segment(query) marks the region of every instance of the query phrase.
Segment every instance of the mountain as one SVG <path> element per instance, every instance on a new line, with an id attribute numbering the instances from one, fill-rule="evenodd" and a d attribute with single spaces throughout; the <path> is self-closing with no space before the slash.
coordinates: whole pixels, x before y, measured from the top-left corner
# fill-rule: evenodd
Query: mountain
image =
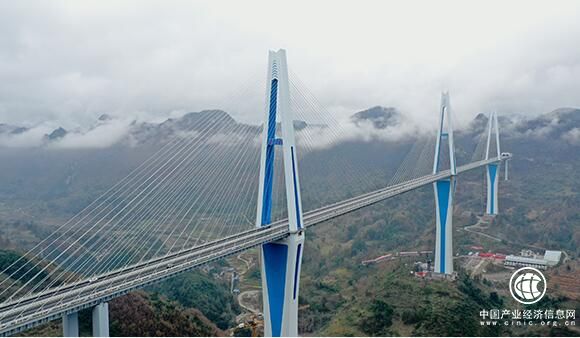
<path id="1" fill-rule="evenodd" d="M 533 118 L 529 118 L 519 115 L 498 117 L 502 137 L 513 138 L 521 138 L 530 137 L 536 139 L 545 138 L 551 140 L 575 141 L 575 138 L 579 130 L 580 122 L 580 109 L 570 108 L 560 108 Z M 467 131 L 477 134 L 485 131 L 488 119 L 485 114 L 480 113 L 476 117 L 469 125 Z"/>
<path id="2" fill-rule="evenodd" d="M 79 128 L 68 130 L 61 127 L 52 130 L 36 142 L 39 147 L 57 149 L 64 148 L 68 149 L 126 147 L 142 147 L 146 148 L 157 147 L 177 137 L 184 138 L 194 136 L 194 134 L 213 135 L 222 132 L 230 132 L 234 131 L 239 134 L 257 135 L 262 131 L 260 126 L 241 124 L 234 120 L 227 112 L 220 110 L 203 110 L 205 111 L 187 113 L 178 118 L 170 118 L 160 123 L 132 121 L 128 122 L 106 114 L 101 114 L 93 125 L 87 128 Z M 354 126 L 362 128 L 368 125 L 377 130 L 382 130 L 388 127 L 400 126 L 404 119 L 400 112 L 395 109 L 377 106 L 354 114 L 349 118 Z M 10 140 L 13 135 L 29 136 L 32 140 L 36 135 L 36 127 L 22 127 L 4 124 L 0 124 L 0 136 L 4 137 L 4 146 L 10 146 Z M 327 128 L 325 124 L 310 124 L 305 121 L 295 120 L 294 127 L 297 132 L 310 128 Z M 95 139 L 101 139 L 103 146 L 97 146 Z M 84 145 L 84 139 L 91 140 L 88 145 Z"/>
<path id="3" fill-rule="evenodd" d="M 196 113 L 188 113 L 179 118 L 175 119 L 171 118 L 156 126 L 156 129 L 160 131 L 170 132 L 187 131 L 200 131 L 204 126 L 208 125 L 214 128 L 220 128 L 232 126 L 236 124 L 236 122 L 227 112 L 220 110 L 206 110 Z"/>
<path id="4" fill-rule="evenodd" d="M 204 110 L 206 111 L 188 113 L 179 118 L 170 118 L 160 124 L 143 122 L 133 122 L 129 129 L 127 137 L 121 140 L 124 144 L 129 144 L 133 146 L 161 144 L 168 141 L 173 137 L 181 135 L 186 136 L 196 132 L 211 133 L 216 133 L 222 130 L 231 129 L 236 125 L 236 121 L 228 114 L 221 110 Z M 127 143 L 128 139 L 132 142 Z"/>
<path id="5" fill-rule="evenodd" d="M 365 122 L 370 122 L 374 128 L 383 129 L 401 124 L 402 115 L 396 108 L 390 107 L 386 107 L 376 106 L 366 110 L 358 112 L 351 116 L 351 120 L 355 125 L 359 126 Z"/>
<path id="6" fill-rule="evenodd" d="M 309 230 L 303 258 L 300 303 L 305 309 L 300 314 L 300 330 L 306 335 L 355 336 L 372 335 L 431 336 L 564 335 L 577 336 L 578 332 L 568 328 L 537 327 L 533 328 L 504 327 L 492 328 L 479 325 L 478 312 L 487 308 L 519 308 L 507 291 L 507 282 L 497 278 L 504 272 L 494 265 L 486 266 L 490 277 L 468 276 L 461 259 L 456 260 L 456 269 L 461 275 L 455 283 L 424 281 L 410 275 L 414 261 L 428 261 L 429 257 L 403 258 L 368 266 L 362 265 L 362 261 L 398 251 L 433 250 L 435 236 L 433 191 L 431 185 L 336 219 Z M 501 148 L 515 155 L 510 162 L 510 181 L 504 181 L 502 167 L 499 200 L 500 214 L 482 231 L 487 237 L 467 232 L 464 227 L 475 224 L 484 207 L 485 185 L 483 170 L 475 170 L 459 176 L 456 191 L 454 219 L 454 255 L 467 255 L 473 246 L 483 247 L 484 251 L 518 254 L 521 249 L 530 249 L 541 252 L 545 249 L 564 250 L 570 259 L 559 268 L 545 273 L 550 282 L 546 297 L 539 303 L 538 308 L 579 308 L 580 294 L 565 294 L 556 281 L 563 275 L 577 281 L 580 271 L 577 261 L 580 254 L 580 189 L 580 143 L 572 142 L 571 135 L 580 128 L 580 109 L 560 109 L 531 118 L 516 116 L 505 117 L 500 120 Z M 466 129 L 458 131 L 456 141 L 457 163 L 467 163 L 476 145 L 486 131 L 487 117 L 480 113 Z M 352 162 L 359 154 L 349 153 L 349 158 Z"/>
<path id="7" fill-rule="evenodd" d="M 103 114 L 99 116 L 98 120 L 101 121 L 108 121 L 113 120 L 113 117 L 107 114 Z"/>
<path id="8" fill-rule="evenodd" d="M 29 129 L 28 128 L 11 125 L 8 124 L 0 123 L 0 134 L 19 134 L 27 131 Z"/>
<path id="9" fill-rule="evenodd" d="M 67 135 L 67 131 L 64 128 L 60 127 L 59 127 L 46 136 L 46 138 L 50 141 L 60 139 Z"/>
<path id="10" fill-rule="evenodd" d="M 218 282 L 200 271 L 196 271 L 182 274 L 166 280 L 164 284 L 150 287 L 145 291 L 133 292 L 110 301 L 110 332 L 112 336 L 148 336 L 152 335 L 163 336 L 224 336 L 222 329 L 226 329 L 234 325 L 234 317 L 240 311 L 229 291 L 229 285 Z M 7 274 L 0 274 L 0 281 L 13 272 L 26 271 L 26 266 L 33 266 L 32 262 L 25 259 L 17 252 L 0 249 L 0 271 L 7 269 Z M 59 336 L 62 332 L 61 321 L 56 321 L 38 327 L 24 333 L 25 336 Z M 91 309 L 79 312 L 80 336 L 90 335 L 91 331 L 90 321 Z M 47 275 L 35 266 L 28 275 L 40 274 L 36 278 L 41 281 Z M 17 290 L 20 284 L 14 284 L 11 289 Z M 0 299 L 5 301 L 5 294 Z M 16 277 L 21 278 L 21 274 Z"/>
<path id="11" fill-rule="evenodd" d="M 108 147 L 100 148 L 58 148 L 57 144 L 78 133 L 60 128 L 53 131 L 48 137 L 54 146 L 27 149 L 0 147 L 0 198 L 8 203 L 5 208 L 33 208 L 32 214 L 40 210 L 49 215 L 60 215 L 64 218 L 73 214 L 147 158 L 164 144 L 173 139 L 190 137 L 207 138 L 234 130 L 238 133 L 257 136 L 261 131 L 261 126 L 240 124 L 222 110 L 206 110 L 190 113 L 158 123 L 131 122 L 123 137 Z M 346 138 L 337 146 L 328 146 L 315 151 L 301 152 L 300 166 L 304 204 L 312 207 L 363 191 L 380 187 L 389 181 L 413 145 L 418 134 L 403 139 L 369 139 L 358 137 Z M 513 169 L 516 176 L 520 170 L 525 175 L 545 175 L 550 171 L 562 170 L 554 178 L 561 177 L 577 157 L 580 140 L 580 109 L 563 108 L 533 118 L 503 117 L 500 125 L 503 150 L 514 152 Z M 369 133 L 369 127 L 380 133 L 390 126 L 399 126 L 405 118 L 396 109 L 376 106 L 353 114 L 350 119 L 355 127 L 359 126 L 364 133 Z M 457 132 L 457 163 L 470 161 L 473 150 L 484 133 L 487 117 L 480 113 L 466 129 Z M 298 145 L 301 144 L 301 132 L 313 128 L 315 135 L 326 126 L 311 125 L 303 121 L 296 121 Z M 119 120 L 103 114 L 92 130 L 114 126 Z M 355 177 L 345 177 L 345 170 L 350 170 L 350 175 L 355 175 L 353 171 L 366 172 L 366 176 L 373 176 L 376 180 L 362 180 L 355 182 Z M 10 132 L 20 127 L 1 125 L 0 131 Z M 40 226 L 37 219 L 25 217 L 27 222 Z M 91 139 L 101 139 L 105 133 L 96 133 Z M 8 221 L 22 216 L 16 217 L 7 211 Z M 343 186 L 343 193 L 336 192 L 338 186 Z M 563 163 L 559 168 L 555 163 Z"/>
<path id="12" fill-rule="evenodd" d="M 110 333 L 111 337 L 170 336 L 184 336 L 188 337 L 207 336 L 223 336 L 224 332 L 218 328 L 197 309 L 185 308 L 179 304 L 156 294 L 151 294 L 141 291 L 137 291 L 114 299 L 109 302 Z M 22 336 L 58 336 L 62 335 L 61 321 L 54 321 L 25 332 Z M 90 309 L 79 311 L 79 326 L 80 336 L 90 336 L 92 333 Z"/>
<path id="13" fill-rule="evenodd" d="M 532 120 L 525 120 L 516 124 L 515 129 L 518 133 L 533 136 L 541 136 L 549 138 L 562 138 L 577 129 L 580 124 L 580 110 L 571 108 L 561 108 Z"/>
<path id="14" fill-rule="evenodd" d="M 0 136 L 3 140 L 2 146 L 19 148 L 24 147 L 36 147 L 57 149 L 62 148 L 108 148 L 114 146 L 128 147 L 157 145 L 162 144 L 174 137 L 187 137 L 188 133 L 202 132 L 215 133 L 221 130 L 231 129 L 239 124 L 228 114 L 220 110 L 204 110 L 206 111 L 188 113 L 178 118 L 171 118 L 159 123 L 144 122 L 123 120 L 107 114 L 103 114 L 91 125 L 87 127 L 79 127 L 67 130 L 62 127 L 50 130 L 41 137 L 38 131 L 50 128 L 48 124 L 43 124 L 31 127 L 23 127 L 5 124 L 0 124 Z M 255 126 L 246 126 L 254 129 L 257 134 L 260 130 Z M 23 145 L 21 141 L 24 137 L 28 142 Z M 245 129 L 237 128 L 238 132 Z M 84 146 L 86 140 L 91 140 Z"/>
<path id="15" fill-rule="evenodd" d="M 482 113 L 479 113 L 469 124 L 467 129 L 473 132 L 478 134 L 481 133 L 485 131 L 488 123 L 488 116 Z"/>
<path id="16" fill-rule="evenodd" d="M 526 328 L 507 330 L 483 328 L 473 324 L 481 308 L 504 305 L 515 306 L 504 285 L 484 278 L 471 277 L 457 264 L 461 279 L 451 284 L 444 282 L 429 283 L 410 276 L 413 260 L 402 260 L 374 266 L 362 266 L 360 261 L 397 251 L 433 250 L 435 236 L 432 186 L 422 188 L 349 214 L 308 230 L 305 246 L 300 289 L 300 332 L 306 335 L 504 335 L 571 334 L 551 328 Z M 514 253 L 529 247 L 565 250 L 570 260 L 557 273 L 562 275 L 579 271 L 574 263 L 580 254 L 579 208 L 580 200 L 580 109 L 563 108 L 534 117 L 516 116 L 500 117 L 501 149 L 515 155 L 510 162 L 510 181 L 500 181 L 499 214 L 482 232 L 500 239 L 494 240 L 464 231 L 464 227 L 473 224 L 482 210 L 485 191 L 483 171 L 477 170 L 461 175 L 458 179 L 454 217 L 454 254 L 466 254 L 471 246 L 483 246 L 486 250 L 503 253 Z M 20 249 L 31 246 L 98 196 L 168 141 L 178 137 L 213 137 L 225 131 L 234 130 L 258 136 L 262 127 L 238 123 L 225 112 L 207 110 L 156 123 L 132 122 L 124 137 L 109 147 L 94 149 L 43 147 L 28 149 L 0 148 L 0 243 L 3 248 Z M 307 210 L 383 186 L 389 181 L 421 135 L 417 134 L 405 139 L 369 139 L 362 137 L 346 137 L 338 143 L 308 151 L 298 146 L 303 207 Z M 231 326 L 238 309 L 226 287 L 209 275 L 195 276 L 184 274 L 183 279 L 147 288 L 145 296 L 128 300 L 148 309 L 157 293 L 164 304 L 173 304 L 182 312 L 197 308 L 220 329 Z M 394 108 L 375 107 L 353 114 L 350 120 L 355 127 L 365 131 L 386 132 L 406 122 L 403 115 Z M 457 163 L 469 163 L 474 149 L 486 131 L 487 117 L 480 113 L 465 129 L 456 131 Z M 545 307 L 577 308 L 578 301 L 559 292 L 562 286 L 548 290 Z M 117 125 L 118 119 L 111 117 L 97 121 L 92 130 Z M 296 121 L 298 139 L 313 126 L 306 122 Z M 174 312 L 166 321 L 182 323 L 183 318 Z M 212 121 L 210 128 L 200 128 L 201 121 Z M 255 264 L 248 275 L 260 275 Z M 52 142 L 53 146 L 73 134 L 69 134 Z M 547 278 L 558 279 L 551 271 Z M 16 129 L 11 125 L 6 133 Z"/>

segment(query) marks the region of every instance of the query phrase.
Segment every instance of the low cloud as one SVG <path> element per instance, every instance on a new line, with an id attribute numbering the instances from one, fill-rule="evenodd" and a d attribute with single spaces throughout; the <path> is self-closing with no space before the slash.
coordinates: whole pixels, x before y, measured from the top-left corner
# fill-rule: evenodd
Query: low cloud
<path id="1" fill-rule="evenodd" d="M 21 132 L 8 132 L 0 134 L 0 146 L 8 148 L 29 148 L 40 147 L 44 145 L 46 141 L 46 135 L 53 131 L 56 128 L 52 125 L 48 124 L 44 124 L 25 129 Z"/>
<path id="2" fill-rule="evenodd" d="M 49 143 L 48 147 L 52 149 L 96 149 L 107 148 L 119 143 L 127 138 L 130 128 L 130 122 L 126 120 L 110 120 L 105 122 L 100 123 L 92 129 L 82 132 L 84 131 L 69 132 L 63 137 Z"/>
<path id="3" fill-rule="evenodd" d="M 305 146 L 313 150 L 324 149 L 328 148 L 340 142 L 357 141 L 361 141 L 365 142 L 376 141 L 393 142 L 415 137 L 421 132 L 425 132 L 419 126 L 408 120 L 401 120 L 395 125 L 388 126 L 381 129 L 374 126 L 372 121 L 364 120 L 355 122 L 349 117 L 336 122 L 331 125 L 311 125 L 296 132 L 296 142 L 300 145 Z"/>
<path id="4" fill-rule="evenodd" d="M 560 122 L 558 118 L 554 118 L 545 122 L 541 125 L 533 128 L 530 128 L 519 133 L 523 136 L 535 138 L 543 138 L 549 135 L 555 131 L 558 127 Z"/>
<path id="5" fill-rule="evenodd" d="M 262 2 L 228 3 L 229 11 L 223 11 L 223 3 L 206 1 L 166 3 L 162 2 L 51 1 L 32 4 L 28 2 L 0 2 L 0 122 L 22 125 L 37 125 L 47 121 L 56 121 L 66 129 L 76 125 L 86 126 L 104 111 L 123 117 L 128 114 L 152 117 L 164 116 L 171 111 L 197 111 L 210 108 L 221 108 L 236 115 L 238 120 L 258 124 L 261 120 L 268 49 L 287 48 L 290 67 L 308 87 L 324 107 L 342 116 L 377 105 L 393 106 L 407 113 L 413 122 L 425 129 L 436 122 L 440 91 L 449 89 L 458 125 L 469 122 L 478 112 L 496 110 L 501 114 L 514 113 L 538 114 L 563 106 L 580 106 L 580 50 L 577 46 L 580 35 L 580 24 L 577 18 L 580 3 L 563 1 L 556 5 L 546 2 L 512 1 L 491 1 L 475 3 L 460 1 L 426 2 L 399 2 L 369 1 L 362 4 L 355 2 L 278 2 L 271 4 L 274 11 L 285 15 L 262 16 Z M 75 143 L 95 145 L 96 141 L 88 136 L 75 139 L 72 135 L 63 147 Z M 329 8 L 334 11 L 321 26 L 320 18 Z M 294 25 L 298 16 L 301 25 Z"/>
<path id="6" fill-rule="evenodd" d="M 576 145 L 580 145 L 580 128 L 574 128 L 572 129 L 564 134 L 563 134 L 562 138 L 567 141 L 571 144 Z"/>

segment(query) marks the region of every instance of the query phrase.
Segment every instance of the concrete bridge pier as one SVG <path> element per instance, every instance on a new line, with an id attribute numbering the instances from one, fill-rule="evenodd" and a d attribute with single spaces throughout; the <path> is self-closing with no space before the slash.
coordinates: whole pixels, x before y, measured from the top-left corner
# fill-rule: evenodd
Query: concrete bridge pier
<path id="1" fill-rule="evenodd" d="M 92 332 L 94 337 L 109 337 L 109 311 L 108 303 L 105 302 L 98 305 L 93 308 L 92 313 Z"/>
<path id="2" fill-rule="evenodd" d="M 63 336 L 66 337 L 78 337 L 79 335 L 78 312 L 74 312 L 72 313 L 63 315 Z"/>

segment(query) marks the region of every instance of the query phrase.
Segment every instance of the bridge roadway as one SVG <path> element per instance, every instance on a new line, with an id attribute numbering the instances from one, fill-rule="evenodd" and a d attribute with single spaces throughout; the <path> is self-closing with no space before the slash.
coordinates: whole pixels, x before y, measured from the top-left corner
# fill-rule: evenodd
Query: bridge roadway
<path id="1" fill-rule="evenodd" d="M 263 244 L 281 239 L 289 235 L 287 220 L 280 220 L 267 227 L 257 228 L 167 255 L 159 257 L 94 277 L 0 304 L 0 335 L 5 336 L 14 334 L 52 320 L 59 319 L 62 315 L 78 311 L 105 302 L 139 288 L 174 276 L 180 273 Z M 428 175 L 399 184 L 384 188 L 307 212 L 303 216 L 305 227 L 309 227 L 398 195 L 451 176 L 448 170 L 434 175 Z M 457 167 L 457 174 L 499 161 L 495 159 L 479 161 Z"/>

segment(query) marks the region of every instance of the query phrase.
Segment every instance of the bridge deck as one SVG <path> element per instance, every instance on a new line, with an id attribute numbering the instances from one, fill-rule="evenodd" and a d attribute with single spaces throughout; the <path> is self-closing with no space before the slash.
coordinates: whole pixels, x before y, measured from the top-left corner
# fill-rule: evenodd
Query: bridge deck
<path id="1" fill-rule="evenodd" d="M 112 299 L 131 291 L 173 276 L 227 256 L 270 242 L 284 238 L 289 234 L 287 220 L 281 220 L 266 227 L 254 229 L 225 238 L 130 266 L 89 279 L 48 290 L 44 292 L 0 304 L 0 335 L 14 334 L 45 322 L 59 318 L 64 314 L 78 311 Z M 304 226 L 309 227 L 398 195 L 451 176 L 449 170 L 433 175 L 429 175 L 396 185 L 384 188 L 304 213 Z M 498 158 L 471 163 L 457 168 L 457 173 L 465 172 L 498 161 Z"/>

